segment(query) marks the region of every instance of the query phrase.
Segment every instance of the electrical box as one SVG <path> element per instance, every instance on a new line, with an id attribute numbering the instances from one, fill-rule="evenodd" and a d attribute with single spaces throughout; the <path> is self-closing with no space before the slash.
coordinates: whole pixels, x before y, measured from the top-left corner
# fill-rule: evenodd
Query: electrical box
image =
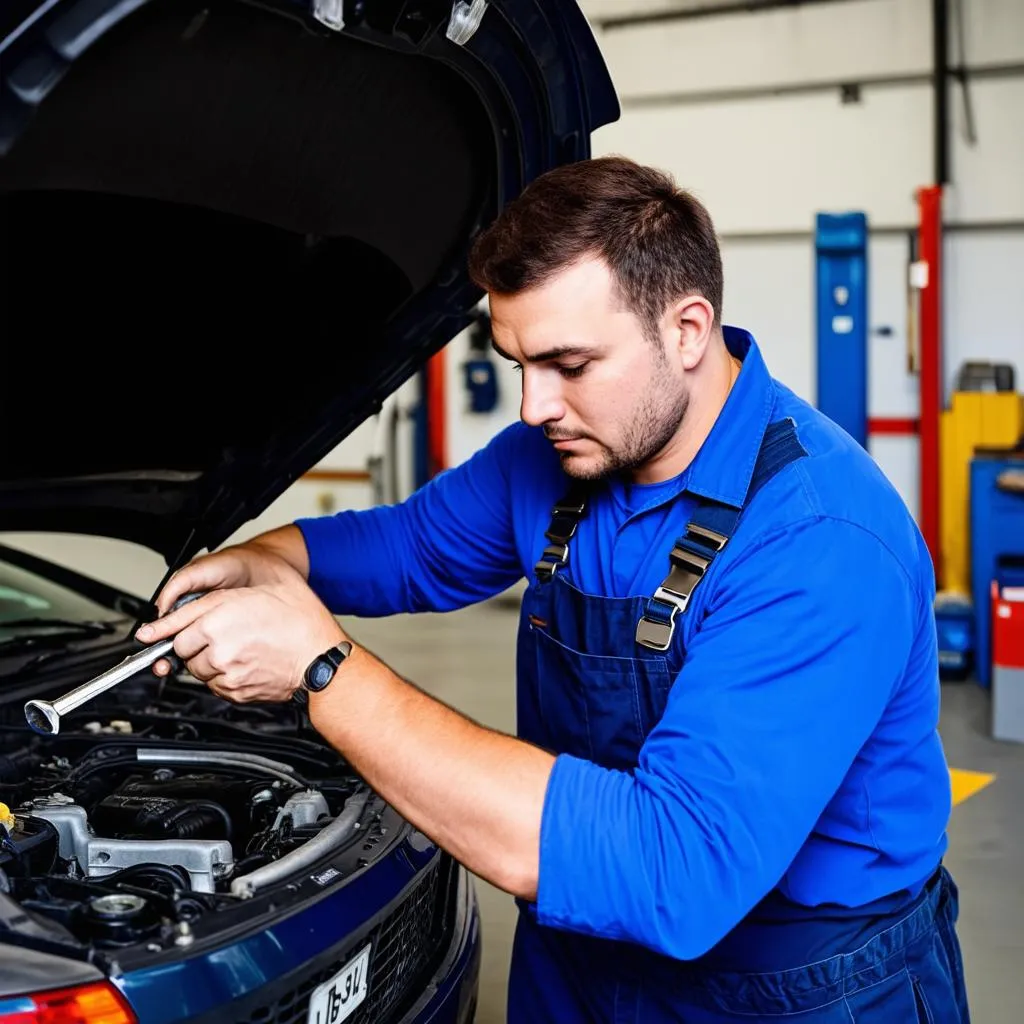
<path id="1" fill-rule="evenodd" d="M 470 397 L 469 410 L 474 413 L 492 413 L 498 404 L 498 385 L 496 368 L 492 360 L 484 357 L 469 360 L 463 364 L 465 386 Z"/>

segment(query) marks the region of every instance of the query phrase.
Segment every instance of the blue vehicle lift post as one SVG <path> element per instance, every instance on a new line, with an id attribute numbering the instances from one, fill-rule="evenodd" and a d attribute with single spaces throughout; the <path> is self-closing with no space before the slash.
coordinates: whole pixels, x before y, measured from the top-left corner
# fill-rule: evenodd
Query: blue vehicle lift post
<path id="1" fill-rule="evenodd" d="M 868 357 L 867 218 L 863 212 L 838 214 L 818 213 L 816 221 L 816 275 L 817 407 L 867 449 L 868 439 Z"/>

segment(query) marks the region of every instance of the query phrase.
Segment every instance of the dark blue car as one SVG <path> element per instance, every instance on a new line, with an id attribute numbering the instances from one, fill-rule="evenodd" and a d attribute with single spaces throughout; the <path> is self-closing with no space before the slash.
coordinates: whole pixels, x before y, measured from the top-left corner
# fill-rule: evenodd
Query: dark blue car
<path id="1" fill-rule="evenodd" d="M 127 657 L 166 574 L 231 537 L 327 454 L 472 318 L 480 295 L 466 277 L 471 237 L 532 179 L 552 166 L 588 156 L 590 131 L 618 116 L 616 99 L 588 26 L 572 0 L 6 0 L 0 7 L 0 437 L 0 530 L 84 534 L 122 539 L 158 552 L 167 568 L 142 596 L 131 595 L 8 544 L 0 552 L 0 1021 L 9 1022 L 313 1024 L 470 1021 L 475 1010 L 480 954 L 478 910 L 467 872 L 390 808 L 312 731 L 301 706 L 229 706 L 182 672 L 167 681 L 144 673 L 62 718 L 56 734 L 39 734 L 26 725 L 25 701 L 50 700 Z"/>

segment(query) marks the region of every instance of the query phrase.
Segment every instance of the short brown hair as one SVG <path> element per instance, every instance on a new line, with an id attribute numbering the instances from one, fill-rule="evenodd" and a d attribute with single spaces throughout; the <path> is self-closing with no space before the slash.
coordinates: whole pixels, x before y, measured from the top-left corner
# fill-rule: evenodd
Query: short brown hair
<path id="1" fill-rule="evenodd" d="M 469 272 L 476 285 L 495 294 L 513 294 L 538 284 L 581 258 L 598 255 L 609 265 L 626 306 L 639 316 L 646 330 L 653 334 L 667 306 L 684 294 L 700 294 L 714 307 L 716 324 L 720 323 L 723 285 L 721 256 L 710 214 L 692 195 L 678 188 L 670 174 L 615 156 L 581 161 L 556 168 L 533 181 L 476 240 L 470 255 Z"/>

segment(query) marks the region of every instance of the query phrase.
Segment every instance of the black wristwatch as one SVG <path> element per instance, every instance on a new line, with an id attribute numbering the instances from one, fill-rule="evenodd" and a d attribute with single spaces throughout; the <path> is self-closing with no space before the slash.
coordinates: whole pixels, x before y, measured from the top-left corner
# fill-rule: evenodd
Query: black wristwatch
<path id="1" fill-rule="evenodd" d="M 339 666 L 350 654 L 352 650 L 352 644 L 347 641 L 343 641 L 313 659 L 303 674 L 303 685 L 301 689 L 312 692 L 322 691 L 333 679 Z"/>

